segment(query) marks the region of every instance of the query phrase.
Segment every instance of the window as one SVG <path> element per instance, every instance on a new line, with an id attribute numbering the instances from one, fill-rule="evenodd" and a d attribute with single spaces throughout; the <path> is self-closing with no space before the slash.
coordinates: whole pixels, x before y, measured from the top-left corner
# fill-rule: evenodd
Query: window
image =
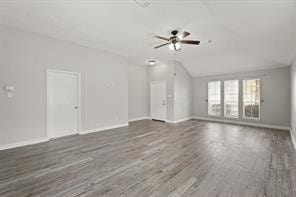
<path id="1" fill-rule="evenodd" d="M 221 114 L 221 82 L 219 81 L 211 81 L 213 82 L 208 82 L 208 115 L 216 116 L 220 116 Z"/>
<path id="2" fill-rule="evenodd" d="M 226 80 L 228 81 L 224 81 L 224 115 L 225 117 L 238 118 L 239 112 L 239 85 L 238 80 Z"/>
<path id="3" fill-rule="evenodd" d="M 244 118 L 248 118 L 259 119 L 260 117 L 260 79 L 251 79 L 249 80 L 244 80 L 243 83 L 243 110 Z"/>

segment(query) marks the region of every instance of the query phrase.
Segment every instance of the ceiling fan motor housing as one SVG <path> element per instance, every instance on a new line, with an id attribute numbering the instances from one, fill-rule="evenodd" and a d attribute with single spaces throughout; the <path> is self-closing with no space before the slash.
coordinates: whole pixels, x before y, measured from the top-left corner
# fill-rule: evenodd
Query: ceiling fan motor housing
<path id="1" fill-rule="evenodd" d="M 174 44 L 180 41 L 179 37 L 177 36 L 178 32 L 177 30 L 174 30 L 170 33 L 174 36 L 170 37 L 171 42 Z"/>
<path id="2" fill-rule="evenodd" d="M 172 43 L 174 44 L 178 42 L 179 42 L 179 38 L 177 37 L 172 37 L 171 40 Z"/>

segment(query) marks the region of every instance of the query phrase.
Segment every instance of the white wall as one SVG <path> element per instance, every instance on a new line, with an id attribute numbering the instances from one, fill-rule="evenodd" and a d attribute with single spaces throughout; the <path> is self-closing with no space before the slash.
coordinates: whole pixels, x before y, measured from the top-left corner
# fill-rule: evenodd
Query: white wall
<path id="1" fill-rule="evenodd" d="M 154 66 L 149 66 L 147 67 L 148 87 L 147 95 L 149 106 L 148 111 L 149 117 L 150 115 L 150 90 L 151 82 L 154 81 L 166 81 L 167 91 L 166 90 L 167 96 L 167 103 L 166 101 L 167 107 L 167 120 L 172 121 L 174 121 L 174 97 L 173 99 L 174 91 L 174 66 L 173 62 L 159 62 Z"/>
<path id="2" fill-rule="evenodd" d="M 292 134 L 295 141 L 296 139 L 296 59 L 295 57 L 292 65 L 291 68 L 291 124 Z"/>
<path id="3" fill-rule="evenodd" d="M 215 76 L 206 77 L 194 78 L 193 89 L 194 93 L 194 110 L 193 114 L 197 117 L 208 117 L 207 112 L 207 102 L 204 100 L 207 99 L 207 85 L 208 81 L 213 80 L 240 79 L 239 80 L 246 78 L 258 77 L 261 78 L 261 97 L 264 101 L 261 105 L 261 121 L 252 121 L 256 123 L 288 127 L 290 126 L 290 67 L 285 67 L 283 68 L 275 69 L 258 71 Z M 240 106 L 241 117 L 240 116 L 239 121 L 246 121 L 241 118 L 242 117 L 242 103 Z M 242 84 L 240 81 L 240 88 L 242 88 Z M 263 76 L 264 72 L 268 75 Z M 239 96 L 242 98 L 242 95 Z"/>
<path id="4" fill-rule="evenodd" d="M 296 137 L 296 13 L 294 16 L 294 58 L 291 67 L 291 133 L 295 143 Z M 293 145 L 296 147 L 296 144 Z M 295 10 L 296 12 L 296 8 L 295 6 Z"/>
<path id="5" fill-rule="evenodd" d="M 192 88 L 192 84 L 193 80 L 191 76 L 182 64 L 178 62 L 177 66 L 176 66 L 175 70 L 176 76 L 175 74 L 174 89 L 174 115 L 175 121 L 181 120 L 192 117 L 192 93 L 193 89 Z"/>
<path id="6" fill-rule="evenodd" d="M 173 122 L 186 118 L 191 117 L 192 113 L 192 78 L 190 75 L 181 63 L 176 61 L 168 61 L 166 62 L 160 62 L 154 66 L 150 66 L 147 68 L 148 76 L 148 100 L 149 106 L 148 113 L 150 116 L 150 85 L 152 81 L 166 81 L 167 87 L 167 120 Z"/>
<path id="7" fill-rule="evenodd" d="M 134 65 L 136 64 L 131 61 L 129 61 L 128 78 L 128 116 L 129 120 L 132 120 L 139 119 L 147 117 L 147 68 L 144 66 Z"/>
<path id="8" fill-rule="evenodd" d="M 86 130 L 122 124 L 126 124 L 128 120 L 128 63 L 127 59 L 120 56 L 98 50 L 88 48 L 27 32 L 11 28 L 0 26 L 1 61 L 0 69 L 1 73 L 0 90 L 0 116 L 1 120 L 0 145 L 18 142 L 46 137 L 46 69 L 56 69 L 68 71 L 81 72 L 82 78 L 82 130 Z M 12 85 L 16 87 L 16 92 L 12 99 L 7 98 L 2 88 L 6 85 Z"/>

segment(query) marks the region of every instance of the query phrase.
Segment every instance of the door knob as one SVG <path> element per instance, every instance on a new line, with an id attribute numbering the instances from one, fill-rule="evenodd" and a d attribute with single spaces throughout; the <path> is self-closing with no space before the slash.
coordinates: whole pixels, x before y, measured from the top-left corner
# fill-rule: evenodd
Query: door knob
<path id="1" fill-rule="evenodd" d="M 75 106 L 75 109 L 78 109 L 78 106 Z"/>

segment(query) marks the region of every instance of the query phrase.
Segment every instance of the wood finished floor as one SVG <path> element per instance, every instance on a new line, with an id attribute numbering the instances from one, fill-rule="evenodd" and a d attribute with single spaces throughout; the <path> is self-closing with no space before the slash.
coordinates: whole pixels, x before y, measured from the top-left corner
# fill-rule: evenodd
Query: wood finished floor
<path id="1" fill-rule="evenodd" d="M 129 127 L 120 128 L 81 136 L 71 136 L 40 144 L 8 150 L 0 151 L 0 196 L 112 196 L 134 196 L 138 197 L 153 196 L 257 196 L 296 196 L 296 155 L 292 145 L 291 138 L 288 131 L 284 131 L 192 120 L 177 124 L 169 124 L 153 121 L 145 120 L 131 123 Z"/>

